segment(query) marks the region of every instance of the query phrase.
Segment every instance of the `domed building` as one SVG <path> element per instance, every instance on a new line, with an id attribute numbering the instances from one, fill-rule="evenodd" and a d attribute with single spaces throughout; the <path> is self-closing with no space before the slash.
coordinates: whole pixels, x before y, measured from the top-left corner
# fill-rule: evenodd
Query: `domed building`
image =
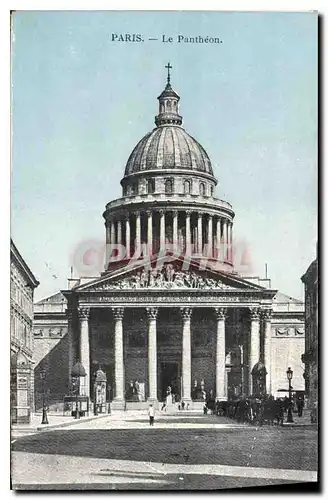
<path id="1" fill-rule="evenodd" d="M 302 335 L 303 321 L 302 303 L 286 297 L 270 288 L 270 280 L 245 279 L 234 270 L 233 233 L 234 212 L 231 205 L 215 196 L 218 182 L 214 174 L 210 158 L 200 143 L 185 130 L 180 112 L 180 97 L 172 87 L 169 72 L 166 86 L 158 98 L 159 109 L 155 119 L 155 128 L 140 140 L 129 156 L 121 182 L 122 197 L 108 203 L 103 214 L 106 231 L 106 265 L 102 275 L 87 281 L 80 279 L 70 280 L 70 288 L 61 292 L 67 301 L 67 330 L 68 378 L 74 363 L 79 359 L 86 371 L 84 390 L 87 396 L 93 397 L 93 377 L 99 367 L 106 373 L 113 409 L 141 407 L 151 401 L 158 405 L 169 393 L 174 401 L 191 406 L 201 404 L 203 390 L 219 400 L 252 394 L 252 369 L 260 361 L 266 368 L 266 391 L 270 393 L 287 384 L 278 361 L 283 346 L 275 341 L 280 337 L 287 341 L 283 347 L 293 348 Z M 292 363 L 288 357 L 286 368 Z M 280 305 L 290 302 L 288 308 Z M 300 355 L 304 348 L 299 345 Z"/>

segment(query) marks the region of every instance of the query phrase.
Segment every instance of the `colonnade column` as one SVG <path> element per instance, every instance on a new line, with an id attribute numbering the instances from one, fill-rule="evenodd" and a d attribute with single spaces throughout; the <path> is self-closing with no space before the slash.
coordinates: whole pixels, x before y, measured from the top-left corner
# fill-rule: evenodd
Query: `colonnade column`
<path id="1" fill-rule="evenodd" d="M 216 254 L 215 256 L 216 258 L 221 260 L 222 255 L 221 234 L 221 222 L 220 218 L 217 218 L 216 233 Z"/>
<path id="2" fill-rule="evenodd" d="M 190 222 L 190 217 L 191 213 L 190 211 L 186 211 L 186 224 L 185 237 L 186 239 L 185 246 L 187 257 L 190 257 L 191 253 L 191 241 Z"/>
<path id="3" fill-rule="evenodd" d="M 126 215 L 125 224 L 125 233 L 126 251 L 126 258 L 129 259 L 130 259 L 130 237 L 131 239 L 130 232 L 130 220 L 129 215 Z"/>
<path id="4" fill-rule="evenodd" d="M 158 308 L 147 307 L 146 309 L 148 321 L 148 371 L 149 393 L 149 400 L 153 401 L 157 401 L 157 327 L 156 320 L 158 312 Z"/>
<path id="5" fill-rule="evenodd" d="M 112 308 L 112 312 L 114 317 L 115 324 L 114 329 L 114 341 L 115 363 L 115 395 L 113 403 L 113 407 L 116 409 L 123 409 L 124 405 L 124 366 L 123 343 L 123 322 L 124 308 Z"/>
<path id="6" fill-rule="evenodd" d="M 173 243 L 174 249 L 178 250 L 178 211 L 174 210 L 176 211 L 173 211 Z"/>
<path id="7" fill-rule="evenodd" d="M 191 322 L 192 308 L 180 308 L 181 313 L 183 322 L 182 341 L 182 401 L 186 403 L 191 402 Z"/>
<path id="8" fill-rule="evenodd" d="M 234 223 L 230 222 L 230 239 L 229 243 L 230 251 L 230 262 L 233 263 L 233 232 L 232 233 L 233 228 L 233 224 Z"/>
<path id="9" fill-rule="evenodd" d="M 140 257 L 141 247 L 141 217 L 140 212 L 136 212 L 135 217 L 136 215 L 136 224 L 135 229 L 136 227 L 135 238 L 135 257 L 138 258 Z"/>
<path id="10" fill-rule="evenodd" d="M 122 244 L 122 222 L 123 221 L 119 220 L 117 222 L 117 244 L 120 245 Z"/>
<path id="11" fill-rule="evenodd" d="M 216 399 L 220 401 L 227 399 L 226 388 L 226 384 L 225 361 L 226 357 L 225 336 L 225 320 L 227 311 L 226 308 L 215 308 L 215 312 L 217 321 L 216 351 Z"/>
<path id="12" fill-rule="evenodd" d="M 80 324 L 80 344 L 79 348 L 80 354 L 80 361 L 84 368 L 87 375 L 84 378 L 84 391 L 86 396 L 90 397 L 90 356 L 89 333 L 89 322 L 90 308 L 79 308 L 78 312 L 79 316 Z"/>
<path id="13" fill-rule="evenodd" d="M 107 269 L 109 262 L 111 243 L 111 227 L 112 223 L 110 221 L 106 221 L 106 240 L 105 259 L 106 257 L 105 266 L 105 270 Z"/>
<path id="14" fill-rule="evenodd" d="M 198 213 L 198 217 L 197 234 L 197 250 L 198 254 L 202 255 L 202 214 L 200 213 Z"/>
<path id="15" fill-rule="evenodd" d="M 272 311 L 273 310 L 269 309 L 262 312 L 264 341 L 263 345 L 264 349 L 264 353 L 263 360 L 267 373 L 266 378 L 266 391 L 269 395 L 272 389 L 271 386 L 271 319 Z"/>
<path id="16" fill-rule="evenodd" d="M 164 251 L 165 245 L 165 214 L 164 210 L 160 210 L 159 212 L 160 214 L 160 251 Z"/>
<path id="17" fill-rule="evenodd" d="M 249 395 L 253 394 L 252 374 L 252 370 L 255 364 L 259 361 L 260 357 L 260 308 L 251 308 L 250 311 L 251 326 L 250 329 L 249 356 L 248 363 L 248 387 Z"/>
<path id="18" fill-rule="evenodd" d="M 221 255 L 221 260 L 224 261 L 226 257 L 226 221 L 224 218 L 222 221 L 222 232 L 220 249 Z"/>
<path id="19" fill-rule="evenodd" d="M 116 243 L 115 238 L 115 221 L 114 219 L 111 223 L 111 245 L 114 245 Z"/>
<path id="20" fill-rule="evenodd" d="M 153 249 L 152 245 L 153 241 L 152 222 L 152 213 L 151 211 L 147 211 L 146 213 L 147 217 L 147 248 L 149 256 L 151 257 Z"/>
<path id="21" fill-rule="evenodd" d="M 229 222 L 227 219 L 226 224 L 226 228 L 225 239 L 226 243 L 225 256 L 225 260 L 228 261 L 229 261 Z"/>
<path id="22" fill-rule="evenodd" d="M 208 222 L 208 249 L 207 256 L 210 258 L 214 257 L 213 256 L 213 219 L 212 215 L 209 215 Z"/>

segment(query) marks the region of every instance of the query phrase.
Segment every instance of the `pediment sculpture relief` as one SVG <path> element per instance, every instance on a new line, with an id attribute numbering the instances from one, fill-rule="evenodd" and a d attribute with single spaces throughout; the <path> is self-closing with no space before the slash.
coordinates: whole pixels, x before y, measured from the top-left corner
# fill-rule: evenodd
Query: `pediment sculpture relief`
<path id="1" fill-rule="evenodd" d="M 148 288 L 169 289 L 187 288 L 198 289 L 223 289 L 232 288 L 217 280 L 196 274 L 195 272 L 189 270 L 183 271 L 175 268 L 173 264 L 168 264 L 159 270 L 155 269 L 148 270 L 144 269 L 137 274 L 120 279 L 107 282 L 96 287 L 97 290 L 126 289 L 137 289 Z"/>

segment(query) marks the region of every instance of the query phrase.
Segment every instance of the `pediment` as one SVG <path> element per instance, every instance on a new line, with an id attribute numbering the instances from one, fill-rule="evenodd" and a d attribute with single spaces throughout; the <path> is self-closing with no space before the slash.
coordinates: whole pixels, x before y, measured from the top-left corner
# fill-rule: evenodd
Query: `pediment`
<path id="1" fill-rule="evenodd" d="M 187 264 L 182 260 L 176 258 L 169 261 L 166 258 L 164 262 L 148 262 L 148 265 L 138 265 L 138 263 L 105 275 L 92 282 L 76 288 L 76 291 L 87 291 L 94 292 L 124 290 L 143 290 L 147 289 L 168 290 L 176 290 L 181 289 L 190 290 L 194 289 L 203 290 L 221 290 L 226 291 L 253 290 L 265 290 L 264 288 L 253 284 L 233 274 L 215 270 L 209 266 L 201 267 L 199 263 L 191 262 Z"/>

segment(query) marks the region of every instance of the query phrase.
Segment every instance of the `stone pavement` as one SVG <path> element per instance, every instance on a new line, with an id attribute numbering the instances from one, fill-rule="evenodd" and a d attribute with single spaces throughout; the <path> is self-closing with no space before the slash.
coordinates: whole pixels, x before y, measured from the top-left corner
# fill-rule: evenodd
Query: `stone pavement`
<path id="1" fill-rule="evenodd" d="M 182 412 L 178 414 L 156 413 L 155 426 L 150 428 L 147 412 L 130 412 L 118 412 L 88 421 L 82 419 L 74 425 L 17 439 L 12 446 L 12 473 L 14 489 L 136 489 L 169 490 L 184 489 L 216 489 L 317 481 L 316 462 L 316 428 L 312 426 L 286 428 L 268 427 L 257 428 L 247 425 L 238 424 L 226 418 L 192 412 Z"/>
<path id="2" fill-rule="evenodd" d="M 31 414 L 30 424 L 15 424 L 11 426 L 11 439 L 14 440 L 20 437 L 33 434 L 41 431 L 45 431 L 57 428 L 67 427 L 71 427 L 75 425 L 80 422 L 80 419 L 76 420 L 70 415 L 64 415 L 61 413 L 58 412 L 54 413 L 48 413 L 48 424 L 41 424 L 42 420 L 42 413 L 37 413 Z M 83 417 L 85 423 L 88 421 L 97 419 L 102 418 L 109 415 L 101 415 L 95 416 L 91 414 L 89 416 Z"/>

